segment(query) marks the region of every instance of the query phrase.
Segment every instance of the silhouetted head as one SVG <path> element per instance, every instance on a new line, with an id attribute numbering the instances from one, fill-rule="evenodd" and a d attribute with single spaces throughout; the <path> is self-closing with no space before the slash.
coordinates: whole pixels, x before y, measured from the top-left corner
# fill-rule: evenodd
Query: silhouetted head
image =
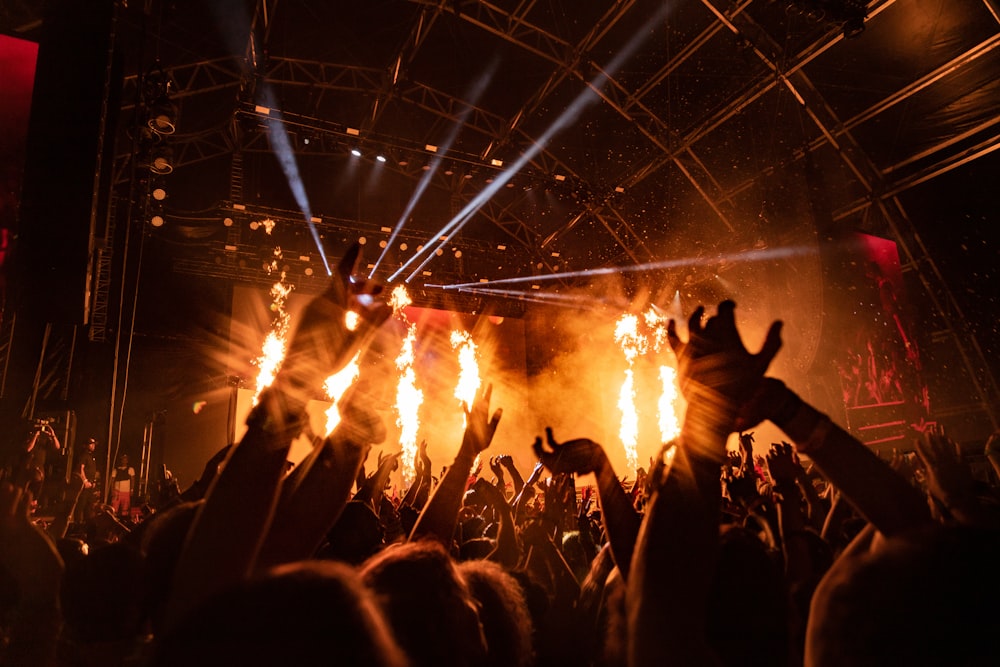
<path id="1" fill-rule="evenodd" d="M 280 566 L 241 584 L 218 593 L 190 613 L 158 641 L 151 663 L 152 667 L 213 667 L 226 664 L 249 666 L 293 665 L 300 667 L 335 665 L 359 665 L 379 667 L 406 667 L 407 659 L 393 639 L 390 629 L 370 594 L 360 583 L 356 571 L 346 565 L 329 561 L 304 561 Z"/>
<path id="2" fill-rule="evenodd" d="M 486 647 L 475 601 L 453 560 L 441 544 L 431 539 L 402 544 L 390 545 L 364 563 L 361 570 L 363 582 L 374 592 L 392 627 L 395 637 L 415 665 L 423 667 L 469 667 L 481 665 L 486 658 Z"/>

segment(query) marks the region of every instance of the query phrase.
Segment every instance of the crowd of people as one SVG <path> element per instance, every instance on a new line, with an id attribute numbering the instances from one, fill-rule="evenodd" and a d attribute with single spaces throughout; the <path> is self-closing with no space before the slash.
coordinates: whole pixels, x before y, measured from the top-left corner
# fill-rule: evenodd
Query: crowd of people
<path id="1" fill-rule="evenodd" d="M 369 460 L 368 453 L 387 438 L 385 426 L 365 398 L 372 389 L 362 376 L 340 401 L 341 424 L 289 470 L 288 450 L 307 422 L 305 407 L 327 377 L 350 361 L 391 313 L 376 283 L 354 276 L 357 246 L 345 256 L 327 292 L 311 301 L 297 325 L 281 370 L 248 416 L 246 435 L 208 460 L 198 481 L 167 495 L 135 525 L 115 520 L 127 488 L 120 486 L 116 511 L 94 513 L 82 538 L 68 533 L 70 507 L 44 527 L 32 518 L 30 484 L 0 483 L 0 664 L 93 666 L 284 665 L 458 666 L 865 665 L 991 665 L 1000 661 L 993 637 L 1000 620 L 1000 587 L 992 574 L 1000 560 L 1000 436 L 983 443 L 990 474 L 976 475 L 954 441 L 933 424 L 914 434 L 916 456 L 882 459 L 766 371 L 781 347 L 780 322 L 772 325 L 759 352 L 747 351 L 736 324 L 735 304 L 724 300 L 711 315 L 700 308 L 691 314 L 684 339 L 671 322 L 669 334 L 687 407 L 680 436 L 655 455 L 634 481 L 624 482 L 600 444 L 588 439 L 561 440 L 551 428 L 533 442 L 538 462 L 525 477 L 508 454 L 489 449 L 503 412 L 492 404 L 489 384 L 466 410 L 466 428 L 456 455 L 437 476 L 423 445 L 413 461 L 414 479 L 397 497 L 388 482 L 400 463 L 398 453 Z M 757 444 L 753 429 L 766 419 L 782 430 L 788 441 Z M 115 483 L 129 483 L 128 461 L 116 467 Z M 739 452 L 726 451 L 727 439 L 739 433 Z M 348 327 L 347 310 L 360 315 L 360 325 Z"/>

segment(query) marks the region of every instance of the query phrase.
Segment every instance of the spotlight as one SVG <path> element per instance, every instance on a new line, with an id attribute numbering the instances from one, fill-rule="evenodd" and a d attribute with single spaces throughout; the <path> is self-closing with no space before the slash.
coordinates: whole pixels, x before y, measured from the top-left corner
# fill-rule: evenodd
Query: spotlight
<path id="1" fill-rule="evenodd" d="M 461 258 L 463 254 L 461 250 L 456 250 L 454 253 L 454 257 L 457 259 Z"/>
<path id="2" fill-rule="evenodd" d="M 312 276 L 314 272 L 312 268 L 307 266 L 304 270 L 304 274 L 307 276 Z"/>
<path id="3" fill-rule="evenodd" d="M 254 220 L 256 221 L 251 221 L 249 224 L 250 229 L 256 231 L 260 226 L 260 225 L 259 221 Z"/>
<path id="4" fill-rule="evenodd" d="M 362 154 L 361 151 L 355 148 L 351 150 L 351 154 L 356 157 L 361 157 Z"/>
<path id="5" fill-rule="evenodd" d="M 152 149 L 148 167 L 151 172 L 158 175 L 166 175 L 172 173 L 174 168 L 173 163 L 173 152 L 169 147 L 163 146 L 157 146 Z"/>
<path id="6" fill-rule="evenodd" d="M 427 144 L 425 146 L 425 150 L 432 153 L 436 153 L 438 149 L 439 148 L 435 145 Z"/>
<path id="7" fill-rule="evenodd" d="M 165 95 L 156 101 L 149 109 L 149 117 L 147 121 L 148 127 L 158 134 L 165 135 L 173 134 L 176 130 L 176 121 L 177 109 L 169 100 Z"/>
<path id="8" fill-rule="evenodd" d="M 490 164 L 495 167 L 502 167 L 503 165 L 503 161 L 499 159 L 494 158 L 490 160 Z"/>
<path id="9" fill-rule="evenodd" d="M 408 250 L 408 244 L 404 242 L 405 243 L 401 243 L 399 247 L 401 251 L 405 251 Z"/>
<path id="10" fill-rule="evenodd" d="M 223 225 L 226 227 L 230 227 L 234 225 L 234 220 L 230 217 L 225 217 L 223 221 Z"/>
<path id="11" fill-rule="evenodd" d="M 166 190 L 161 187 L 157 187 L 152 190 L 152 196 L 154 200 L 159 201 L 164 201 L 167 196 Z"/>
<path id="12" fill-rule="evenodd" d="M 376 158 L 377 161 L 381 163 L 385 163 L 387 158 L 382 155 L 377 155 Z"/>
<path id="13" fill-rule="evenodd" d="M 362 236 L 358 238 L 358 243 L 361 245 L 365 245 L 367 242 L 367 238 L 364 236 Z"/>
<path id="14" fill-rule="evenodd" d="M 150 221 L 151 226 L 159 228 L 163 226 L 165 221 L 161 215 L 153 215 Z"/>

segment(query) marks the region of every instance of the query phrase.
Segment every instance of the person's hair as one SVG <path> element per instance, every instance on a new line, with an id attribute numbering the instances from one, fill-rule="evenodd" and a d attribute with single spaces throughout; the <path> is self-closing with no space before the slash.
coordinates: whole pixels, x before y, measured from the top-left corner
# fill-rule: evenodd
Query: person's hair
<path id="1" fill-rule="evenodd" d="M 480 665 L 485 657 L 485 642 L 472 595 L 449 554 L 439 542 L 429 539 L 390 545 L 366 561 L 361 568 L 362 580 L 374 593 L 393 629 L 396 638 L 415 665 L 430 667 Z"/>
<path id="2" fill-rule="evenodd" d="M 787 663 L 789 646 L 787 590 L 779 559 L 776 554 L 768 549 L 755 530 L 733 525 L 721 530 L 719 555 L 709 601 L 708 641 L 724 665 L 762 664 L 779 666 Z"/>
<path id="3" fill-rule="evenodd" d="M 377 552 L 383 545 L 383 531 L 378 517 L 368 504 L 360 501 L 350 501 L 345 506 L 340 516 L 328 532 L 326 540 L 317 553 L 320 558 L 345 562 L 352 565 L 358 565 Z"/>
<path id="4" fill-rule="evenodd" d="M 807 658 L 815 665 L 880 664 L 973 666 L 997 664 L 996 628 L 1000 626 L 1000 579 L 994 574 L 1000 558 L 1000 535 L 997 531 L 935 524 L 925 529 L 886 540 L 876 551 L 859 556 L 851 562 L 836 565 L 814 594 L 807 635 Z"/>
<path id="5" fill-rule="evenodd" d="M 488 657 L 484 665 L 495 667 L 526 667 L 533 662 L 532 626 L 530 613 L 520 584 L 499 563 L 483 560 L 469 560 L 459 564 L 459 568 L 479 606 L 479 614 L 487 644 Z"/>
<path id="6" fill-rule="evenodd" d="M 78 644 L 120 641 L 134 639 L 138 636 L 144 619 L 142 593 L 143 561 L 137 549 L 123 541 L 93 548 L 87 555 L 69 562 L 63 575 L 60 590 L 60 603 L 65 624 L 65 635 Z"/>
<path id="7" fill-rule="evenodd" d="M 252 666 L 295 665 L 299 667 L 336 664 L 381 667 L 405 667 L 408 663 L 369 592 L 360 584 L 356 570 L 342 563 L 312 560 L 282 565 L 214 595 L 190 613 L 156 642 L 150 667 L 212 667 L 225 664 Z"/>

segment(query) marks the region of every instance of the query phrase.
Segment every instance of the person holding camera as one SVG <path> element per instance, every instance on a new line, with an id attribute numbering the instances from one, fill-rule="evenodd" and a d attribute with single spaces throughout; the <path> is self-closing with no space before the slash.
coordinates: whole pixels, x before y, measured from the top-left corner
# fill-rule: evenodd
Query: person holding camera
<path id="1" fill-rule="evenodd" d="M 35 421 L 32 431 L 28 435 L 25 442 L 25 448 L 20 457 L 20 462 L 16 465 L 15 478 L 15 485 L 31 492 L 35 509 L 41 504 L 46 479 L 49 453 L 58 453 L 61 448 L 61 444 L 49 420 L 40 419 Z"/>

